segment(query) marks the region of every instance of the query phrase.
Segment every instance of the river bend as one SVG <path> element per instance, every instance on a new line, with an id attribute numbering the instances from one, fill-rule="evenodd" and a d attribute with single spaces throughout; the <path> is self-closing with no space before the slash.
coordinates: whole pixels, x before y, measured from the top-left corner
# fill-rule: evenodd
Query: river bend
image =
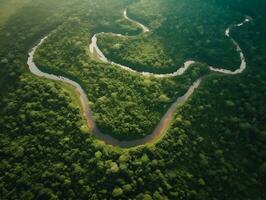
<path id="1" fill-rule="evenodd" d="M 115 138 L 109 135 L 102 133 L 98 128 L 93 117 L 92 112 L 89 106 L 89 102 L 86 94 L 82 87 L 76 82 L 66 77 L 51 74 L 41 71 L 36 65 L 34 61 L 34 55 L 38 47 L 42 45 L 44 41 L 49 37 L 45 35 L 45 37 L 41 39 L 39 43 L 30 50 L 28 59 L 27 63 L 32 74 L 49 79 L 63 82 L 70 85 L 74 87 L 79 97 L 82 109 L 82 112 L 93 135 L 98 139 L 103 141 L 108 144 L 125 148 L 133 147 L 146 144 L 155 140 L 159 138 L 165 134 L 173 119 L 177 107 L 185 103 L 197 88 L 198 88 L 204 77 L 197 79 L 189 88 L 186 93 L 182 96 L 177 98 L 175 102 L 169 108 L 151 134 L 143 138 L 130 141 L 122 141 Z M 169 77 L 179 76 L 183 74 L 187 69 L 193 65 L 197 61 L 190 60 L 185 62 L 183 66 L 181 67 L 175 72 L 167 74 L 159 74 L 147 72 L 141 72 L 134 70 L 131 68 L 112 61 L 108 60 L 100 49 L 97 45 L 97 36 L 100 34 L 107 34 L 102 32 L 94 35 L 91 40 L 89 47 L 91 53 L 96 54 L 99 61 L 113 65 L 121 68 L 130 72 L 145 76 L 152 76 L 160 78 Z M 238 43 L 230 36 L 230 32 L 232 28 L 242 26 L 246 23 L 251 21 L 251 17 L 247 17 L 244 21 L 236 25 L 232 25 L 226 29 L 225 34 L 233 43 L 236 47 L 236 50 L 239 54 L 241 62 L 240 66 L 237 70 L 233 71 L 224 69 L 217 67 L 209 66 L 209 70 L 219 73 L 233 75 L 239 74 L 243 72 L 246 68 L 246 60 L 243 52 Z M 150 32 L 149 28 L 142 24 L 132 19 L 127 16 L 127 10 L 125 9 L 123 13 L 124 18 L 137 25 L 143 29 L 143 33 Z M 126 37 L 126 36 L 119 34 L 113 34 L 120 37 Z"/>

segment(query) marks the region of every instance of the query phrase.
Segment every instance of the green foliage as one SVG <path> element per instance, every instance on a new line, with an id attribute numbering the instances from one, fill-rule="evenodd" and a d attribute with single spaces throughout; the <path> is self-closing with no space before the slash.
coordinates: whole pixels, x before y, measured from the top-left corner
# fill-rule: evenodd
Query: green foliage
<path id="1" fill-rule="evenodd" d="M 118 197 L 122 195 L 123 194 L 123 190 L 120 188 L 115 188 L 112 193 L 113 197 Z"/>
<path id="2" fill-rule="evenodd" d="M 206 66 L 200 64 L 190 69 L 183 75 L 179 77 L 162 79 L 151 77 L 145 77 L 134 74 L 110 65 L 101 63 L 92 59 L 86 52 L 88 40 L 87 26 L 92 33 L 98 27 L 93 27 L 85 20 L 80 20 L 71 18 L 58 28 L 37 51 L 36 58 L 37 65 L 44 71 L 52 72 L 53 74 L 64 75 L 80 83 L 86 92 L 97 124 L 102 132 L 108 134 L 112 135 L 119 139 L 125 139 L 130 140 L 143 137 L 151 133 L 159 122 L 161 118 L 173 102 L 187 90 L 189 86 L 199 77 L 208 73 Z"/>
<path id="3" fill-rule="evenodd" d="M 139 71 L 149 71 L 159 73 L 167 73 L 176 71 L 186 61 L 191 59 L 207 63 L 212 66 L 217 66 L 229 69 L 237 69 L 240 63 L 238 54 L 235 50 L 235 47 L 231 40 L 225 37 L 225 30 L 231 24 L 243 21 L 244 16 L 236 12 L 232 12 L 228 7 L 224 7 L 218 6 L 216 1 L 182 0 L 177 1 L 167 0 L 166 4 L 164 0 L 159 0 L 152 2 L 149 0 L 144 0 L 129 6 L 129 16 L 142 22 L 151 28 L 151 32 L 146 34 L 142 34 L 135 37 L 127 37 L 123 38 L 110 35 L 100 36 L 98 44 L 108 58 L 117 62 L 131 67 Z"/>
<path id="4" fill-rule="evenodd" d="M 260 170 L 261 175 L 264 177 L 266 177 L 266 163 L 264 162 L 260 167 L 259 172 Z"/>
<path id="5" fill-rule="evenodd" d="M 86 44 L 85 35 L 97 31 L 95 27 L 85 29 L 87 24 L 82 20 L 90 18 L 92 24 L 100 24 L 97 30 L 120 30 L 119 23 L 112 18 L 119 18 L 124 7 L 132 1 L 109 0 L 96 2 L 84 0 L 72 5 L 73 1 L 41 1 L 37 0 L 10 17 L 0 32 L 1 60 L 6 59 L 0 65 L 0 193 L 2 199 L 141 199 L 265 199 L 265 164 L 266 156 L 265 96 L 266 92 L 265 53 L 266 34 L 265 13 L 265 2 L 257 0 L 211 0 L 206 2 L 216 3 L 222 9 L 236 11 L 251 15 L 255 19 L 252 24 L 232 33 L 236 37 L 243 48 L 248 61 L 248 69 L 243 75 L 235 77 L 212 75 L 203 82 L 202 86 L 184 106 L 178 109 L 175 119 L 164 138 L 158 144 L 126 150 L 99 144 L 90 134 L 79 129 L 84 125 L 79 108 L 71 93 L 63 85 L 29 75 L 24 68 L 29 47 L 42 35 L 50 31 L 55 25 L 64 21 L 61 32 L 51 34 L 50 43 L 55 42 L 45 56 L 40 50 L 39 62 L 48 62 L 47 69 L 63 68 L 58 73 L 75 76 L 84 86 L 92 103 L 94 112 L 102 113 L 103 118 L 110 110 L 112 114 L 108 119 L 114 118 L 115 106 L 120 107 L 121 99 L 127 104 L 127 96 L 136 98 L 141 110 L 152 103 L 148 110 L 152 111 L 149 116 L 154 115 L 155 106 L 160 106 L 159 114 L 169 105 L 158 103 L 159 96 L 164 95 L 172 100 L 181 94 L 197 76 L 206 73 L 199 70 L 195 76 L 190 72 L 184 76 L 167 80 L 144 79 L 88 59 L 88 55 L 83 55 Z M 139 10 L 150 14 L 149 7 L 165 12 L 168 8 L 162 7 L 156 2 Z M 142 20 L 147 23 L 158 16 L 158 12 Z M 109 99 L 115 102 L 115 97 L 119 103 L 109 104 Z M 113 120 L 117 121 L 123 119 L 123 115 Z M 146 1 L 139 1 L 139 5 L 143 5 Z M 44 48 L 50 47 L 48 40 Z M 63 17 L 72 15 L 70 20 Z M 132 8 L 131 14 L 135 13 L 139 14 Z M 78 56 L 72 58 L 70 52 Z M 98 103 L 99 99 L 108 103 Z M 118 13 L 110 5 L 117 8 Z M 169 0 L 172 6 L 174 0 Z M 62 44 L 62 51 L 58 48 Z M 88 9 L 90 14 L 86 15 Z M 141 20 L 143 15 L 139 15 Z M 78 26 L 74 26 L 77 21 Z"/>

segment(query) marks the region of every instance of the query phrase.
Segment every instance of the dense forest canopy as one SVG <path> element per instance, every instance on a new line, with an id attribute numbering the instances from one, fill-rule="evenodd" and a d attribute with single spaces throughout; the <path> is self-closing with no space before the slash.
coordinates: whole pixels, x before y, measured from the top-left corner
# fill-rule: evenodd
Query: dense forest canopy
<path id="1" fill-rule="evenodd" d="M 192 58 L 212 65 L 230 69 L 238 68 L 239 62 L 239 57 L 231 41 L 226 38 L 224 32 L 228 25 L 238 21 L 242 21 L 243 13 L 232 12 L 228 7 L 222 8 L 215 3 L 208 1 L 191 0 L 189 4 L 187 0 L 171 1 L 166 2 L 162 0 L 155 3 L 151 4 L 149 0 L 145 0 L 133 5 L 129 7 L 129 15 L 142 21 L 153 29 L 149 35 L 122 39 L 106 35 L 100 42 L 101 45 L 105 50 L 106 55 L 114 60 L 134 66 L 138 69 L 161 72 L 170 72 L 178 68 L 187 60 Z"/>
<path id="2" fill-rule="evenodd" d="M 261 0 L 106 0 L 99 1 L 87 0 L 30 0 L 0 0 L 0 188 L 0 199 L 163 199 L 265 199 L 266 175 L 266 80 L 265 64 L 266 60 L 266 2 Z M 29 72 L 27 64 L 28 52 L 44 35 L 50 35 L 36 52 L 35 60 L 41 70 L 70 78 L 80 84 L 86 92 L 96 122 L 100 129 L 116 138 L 132 140 L 146 136 L 151 132 L 172 103 L 187 90 L 190 85 L 201 76 L 206 77 L 199 88 L 185 104 L 177 108 L 174 119 L 164 136 L 158 141 L 150 144 L 128 149 L 107 145 L 96 139 L 90 132 L 83 117 L 80 102 L 74 89 L 68 85 L 58 82 L 35 76 Z M 120 38 L 110 34 L 99 36 L 99 46 L 107 57 L 120 63 L 132 66 L 134 69 L 162 73 L 176 71 L 188 58 L 200 61 L 179 77 L 160 78 L 140 76 L 111 65 L 100 62 L 89 53 L 88 46 L 93 35 L 99 32 L 121 33 L 129 37 Z M 238 68 L 240 60 L 231 41 L 225 37 L 225 29 L 229 26 L 243 21 L 247 15 L 253 18 L 252 22 L 232 30 L 231 36 L 240 44 L 247 61 L 247 68 L 243 74 L 231 76 L 211 72 L 206 68 L 207 64 L 233 70 Z M 123 18 L 123 12 L 126 7 L 128 11 L 128 16 L 143 23 L 152 30 L 148 33 L 141 33 L 140 27 Z"/>

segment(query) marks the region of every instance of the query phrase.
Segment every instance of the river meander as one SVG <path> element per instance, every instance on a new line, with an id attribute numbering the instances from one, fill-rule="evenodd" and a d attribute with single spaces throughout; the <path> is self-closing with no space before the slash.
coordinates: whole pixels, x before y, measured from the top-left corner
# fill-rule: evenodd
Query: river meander
<path id="1" fill-rule="evenodd" d="M 152 142 L 161 137 L 166 133 L 173 119 L 177 107 L 185 103 L 194 92 L 200 85 L 204 77 L 197 79 L 189 88 L 186 93 L 182 96 L 177 98 L 175 102 L 171 105 L 158 124 L 154 129 L 152 133 L 143 138 L 134 140 L 126 141 L 122 141 L 115 138 L 107 134 L 102 133 L 97 126 L 93 117 L 92 112 L 89 106 L 89 102 L 86 94 L 82 87 L 76 82 L 66 77 L 51 74 L 41 71 L 37 66 L 34 61 L 34 55 L 36 51 L 43 43 L 49 36 L 45 36 L 45 37 L 41 39 L 39 43 L 30 50 L 28 59 L 27 63 L 32 74 L 49 79 L 63 82 L 70 85 L 74 87 L 79 97 L 82 108 L 82 112 L 93 135 L 98 139 L 103 141 L 108 144 L 125 148 L 133 147 L 146 144 Z M 94 35 L 91 40 L 90 49 L 91 53 L 96 54 L 99 61 L 113 65 L 119 67 L 132 73 L 136 73 L 142 76 L 152 76 L 160 78 L 169 77 L 180 76 L 190 67 L 197 62 L 192 60 L 187 61 L 175 72 L 167 74 L 158 74 L 147 72 L 140 72 L 133 69 L 127 66 L 125 66 L 107 59 L 103 53 L 97 45 L 97 36 L 100 34 L 108 34 L 102 32 Z M 236 50 L 239 54 L 241 62 L 239 68 L 234 71 L 229 70 L 218 67 L 209 66 L 210 71 L 224 74 L 233 75 L 239 74 L 243 72 L 246 68 L 246 60 L 243 52 L 238 43 L 230 36 L 230 32 L 232 28 L 239 27 L 251 21 L 251 17 L 246 17 L 244 21 L 236 25 L 232 25 L 226 29 L 225 34 L 228 38 L 232 41 L 236 48 Z M 127 10 L 125 9 L 123 13 L 124 17 L 131 22 L 136 24 L 141 27 L 144 33 L 151 31 L 144 25 L 132 19 L 127 16 Z M 126 37 L 126 36 L 119 34 L 114 34 L 120 37 Z"/>

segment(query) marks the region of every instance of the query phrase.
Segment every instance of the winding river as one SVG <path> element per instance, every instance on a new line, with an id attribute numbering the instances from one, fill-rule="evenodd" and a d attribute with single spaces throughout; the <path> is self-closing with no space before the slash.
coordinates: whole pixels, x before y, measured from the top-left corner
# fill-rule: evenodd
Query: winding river
<path id="1" fill-rule="evenodd" d="M 143 138 L 130 141 L 122 141 L 115 138 L 109 135 L 102 133 L 98 128 L 94 120 L 87 96 L 85 92 L 80 85 L 76 82 L 66 77 L 60 76 L 55 75 L 40 71 L 36 65 L 34 61 L 34 55 L 39 46 L 41 46 L 48 36 L 43 37 L 39 43 L 30 50 L 28 59 L 27 63 L 32 74 L 41 77 L 47 78 L 52 80 L 59 81 L 66 83 L 74 87 L 79 97 L 82 109 L 83 114 L 87 122 L 88 126 L 96 138 L 103 141 L 108 144 L 124 148 L 128 148 L 146 144 L 155 140 L 161 137 L 166 131 L 170 125 L 175 113 L 176 108 L 181 105 L 185 103 L 187 100 L 199 86 L 204 77 L 199 78 L 191 85 L 186 93 L 182 96 L 177 98 L 177 99 L 169 108 L 151 134 Z M 107 59 L 103 53 L 97 45 L 97 36 L 101 34 L 111 34 L 102 32 L 96 34 L 92 37 L 90 46 L 89 47 L 91 53 L 96 55 L 99 61 L 113 65 L 121 68 L 130 72 L 145 76 L 153 76 L 158 78 L 179 76 L 183 74 L 187 69 L 193 65 L 197 61 L 190 60 L 185 62 L 183 66 L 181 67 L 175 72 L 167 74 L 158 74 L 147 72 L 140 72 L 132 69 L 132 68 L 114 62 Z M 225 34 L 233 43 L 236 47 L 236 50 L 239 54 L 241 61 L 240 67 L 234 71 L 224 69 L 217 67 L 209 66 L 209 70 L 216 72 L 226 74 L 234 75 L 242 73 L 246 68 L 246 60 L 242 50 L 237 42 L 230 36 L 230 32 L 232 28 L 241 26 L 251 21 L 251 17 L 247 17 L 244 21 L 236 25 L 232 25 L 226 29 Z M 125 9 L 123 13 L 125 19 L 126 19 L 142 28 L 143 32 L 144 33 L 151 31 L 144 25 L 132 19 L 127 16 L 127 9 Z M 127 37 L 123 35 L 111 33 L 112 34 L 121 37 Z"/>

